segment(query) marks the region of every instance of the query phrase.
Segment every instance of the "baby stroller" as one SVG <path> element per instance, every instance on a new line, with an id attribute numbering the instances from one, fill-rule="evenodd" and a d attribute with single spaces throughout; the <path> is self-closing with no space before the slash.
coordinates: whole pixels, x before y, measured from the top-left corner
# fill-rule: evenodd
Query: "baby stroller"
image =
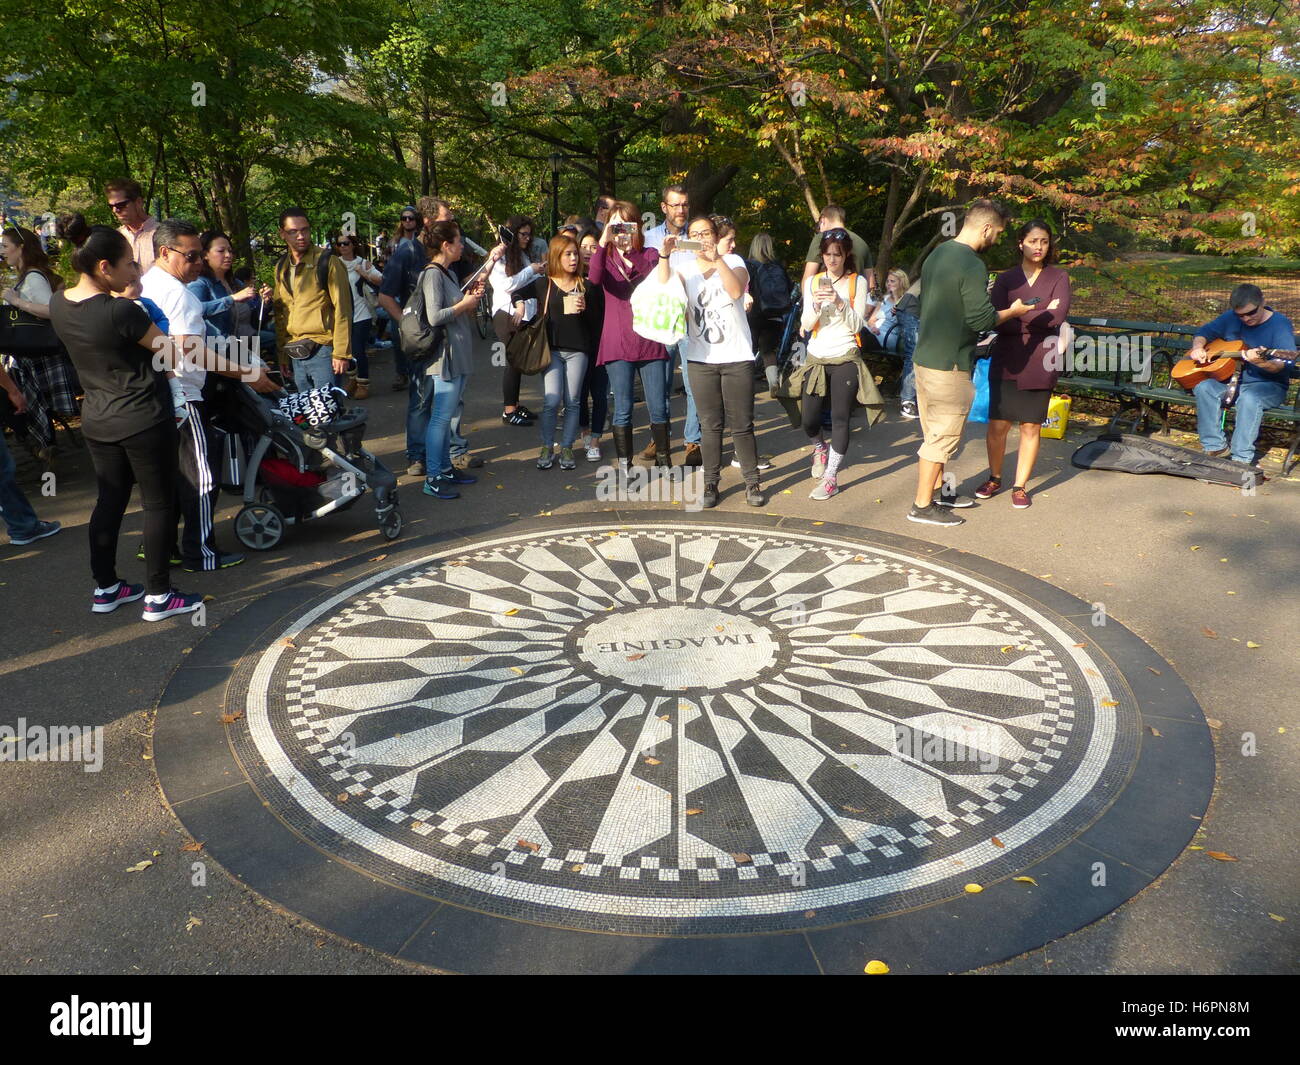
<path id="1" fill-rule="evenodd" d="M 400 535 L 403 523 L 394 473 L 362 445 L 368 415 L 364 408 L 345 408 L 337 419 L 317 426 L 296 423 L 246 384 L 226 381 L 220 403 L 213 403 L 213 425 L 226 433 L 221 481 L 228 489 L 242 485 L 244 505 L 234 519 L 235 535 L 247 549 L 265 551 L 279 546 L 289 525 L 300 524 L 347 508 L 368 491 L 374 493 L 376 519 L 384 539 L 391 541 Z"/>

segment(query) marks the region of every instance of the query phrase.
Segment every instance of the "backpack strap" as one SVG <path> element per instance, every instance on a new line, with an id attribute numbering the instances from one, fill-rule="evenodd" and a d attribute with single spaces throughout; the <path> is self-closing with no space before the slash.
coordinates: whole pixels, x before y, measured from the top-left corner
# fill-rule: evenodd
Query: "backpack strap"
<path id="1" fill-rule="evenodd" d="M 326 290 L 328 274 L 330 267 L 330 259 L 333 254 L 332 249 L 327 248 L 322 250 L 316 265 L 316 273 L 318 284 L 322 290 Z"/>

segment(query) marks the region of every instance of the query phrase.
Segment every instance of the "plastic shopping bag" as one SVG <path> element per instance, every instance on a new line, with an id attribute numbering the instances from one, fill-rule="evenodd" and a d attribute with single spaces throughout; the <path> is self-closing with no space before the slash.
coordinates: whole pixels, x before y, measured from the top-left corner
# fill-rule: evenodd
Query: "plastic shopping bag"
<path id="1" fill-rule="evenodd" d="M 676 344 L 685 338 L 687 298 L 683 284 L 676 275 L 670 275 L 668 282 L 663 284 L 658 281 L 657 272 L 651 272 L 633 291 L 630 302 L 633 316 L 633 330 L 641 337 L 667 345 Z"/>

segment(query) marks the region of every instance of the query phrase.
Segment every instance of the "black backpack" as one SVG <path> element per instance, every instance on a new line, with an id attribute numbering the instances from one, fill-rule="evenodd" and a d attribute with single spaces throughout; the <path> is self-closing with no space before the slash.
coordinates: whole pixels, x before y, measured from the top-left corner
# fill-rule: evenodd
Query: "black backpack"
<path id="1" fill-rule="evenodd" d="M 323 290 L 327 289 L 327 280 L 329 269 L 329 261 L 333 253 L 332 249 L 326 248 L 321 251 L 316 266 L 316 275 L 318 284 Z M 280 278 L 285 289 L 290 288 L 284 275 L 284 271 L 290 262 L 290 255 L 286 252 L 279 260 L 276 267 L 276 276 Z"/>
<path id="2" fill-rule="evenodd" d="M 755 263 L 753 275 L 753 294 L 760 310 L 767 316 L 782 316 L 791 308 L 791 283 L 784 268 L 777 262 Z"/>

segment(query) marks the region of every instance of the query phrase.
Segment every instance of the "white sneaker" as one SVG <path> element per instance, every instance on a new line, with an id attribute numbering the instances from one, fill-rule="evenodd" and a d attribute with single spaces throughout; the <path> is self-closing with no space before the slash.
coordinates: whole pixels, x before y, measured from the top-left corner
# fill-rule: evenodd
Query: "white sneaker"
<path id="1" fill-rule="evenodd" d="M 763 456 L 759 455 L 758 460 L 757 469 L 761 471 L 773 469 L 773 464 L 770 459 L 770 456 Z M 730 465 L 734 468 L 741 468 L 741 464 L 738 459 L 733 459 Z"/>
<path id="2" fill-rule="evenodd" d="M 594 462 L 598 462 L 602 461 L 602 456 L 599 444 L 597 438 L 588 437 L 585 446 L 585 457 L 587 461 Z"/>

